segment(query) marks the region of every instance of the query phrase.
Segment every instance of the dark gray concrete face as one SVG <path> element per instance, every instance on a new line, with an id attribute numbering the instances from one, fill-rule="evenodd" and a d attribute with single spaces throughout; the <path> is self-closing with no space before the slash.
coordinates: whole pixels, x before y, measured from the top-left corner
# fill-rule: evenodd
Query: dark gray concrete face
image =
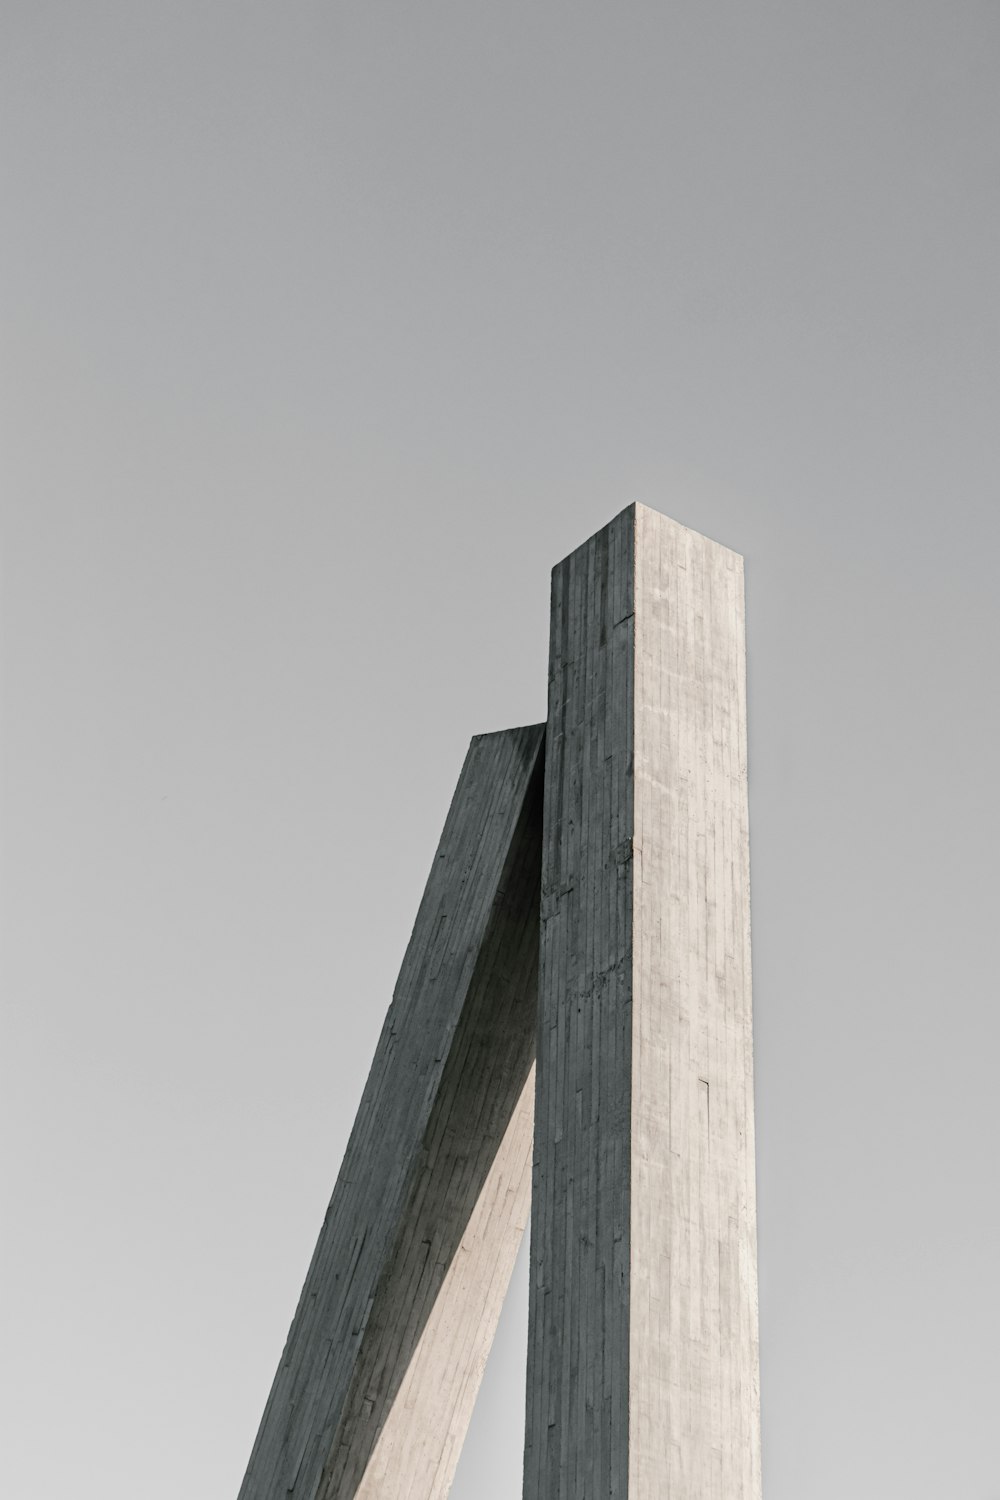
<path id="1" fill-rule="evenodd" d="M 469 748 L 346 1152 L 241 1490 L 239 1500 L 326 1500 L 407 1495 L 414 1500 L 439 1500 L 449 1488 L 526 1220 L 529 1195 L 537 984 L 543 725 L 477 737 Z"/>
<path id="2" fill-rule="evenodd" d="M 542 875 L 542 914 L 524 1500 L 759 1500 L 760 1479 L 742 559 L 646 508 L 635 505 L 553 570 Z"/>

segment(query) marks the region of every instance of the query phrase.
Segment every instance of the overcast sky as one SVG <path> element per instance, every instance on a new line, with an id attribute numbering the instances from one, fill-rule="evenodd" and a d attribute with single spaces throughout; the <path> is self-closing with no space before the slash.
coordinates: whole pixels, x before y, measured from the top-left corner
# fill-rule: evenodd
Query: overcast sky
<path id="1" fill-rule="evenodd" d="M 1000 5 L 994 0 L 743 3 L 211 0 L 5 0 L 0 17 L 3 581 L 3 1295 L 0 1490 L 18 1500 L 226 1500 L 235 1496 L 343 1149 L 468 737 L 544 717 L 549 568 L 632 499 L 646 502 L 746 555 L 765 1500 L 1000 1500 L 1000 1247 L 997 785 L 1000 495 Z M 453 1493 L 455 1500 L 518 1500 L 527 1286 L 520 1267 Z"/>

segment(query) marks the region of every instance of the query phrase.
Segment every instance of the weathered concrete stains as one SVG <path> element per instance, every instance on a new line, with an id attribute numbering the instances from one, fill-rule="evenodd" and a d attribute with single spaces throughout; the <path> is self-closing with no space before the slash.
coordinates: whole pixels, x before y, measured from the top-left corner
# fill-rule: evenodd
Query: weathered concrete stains
<path id="1" fill-rule="evenodd" d="M 664 1500 L 759 1500 L 760 1474 L 742 559 L 734 553 L 641 506 L 631 507 L 553 570 L 542 882 L 542 927 L 524 1500 Z"/>
<path id="2" fill-rule="evenodd" d="M 344 1500 L 355 1495 L 437 1500 L 448 1492 L 527 1217 L 530 1173 L 537 974 L 543 725 L 477 737 L 471 744 L 440 842 L 346 1153 L 241 1489 L 240 1500 Z"/>

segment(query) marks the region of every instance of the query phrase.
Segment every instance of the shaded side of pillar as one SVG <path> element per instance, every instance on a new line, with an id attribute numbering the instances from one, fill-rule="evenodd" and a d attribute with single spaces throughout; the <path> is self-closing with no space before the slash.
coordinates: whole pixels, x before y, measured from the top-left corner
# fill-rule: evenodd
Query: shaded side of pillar
<path id="1" fill-rule="evenodd" d="M 240 1493 L 240 1500 L 406 1494 L 417 1500 L 437 1500 L 447 1494 L 525 1221 L 529 1186 L 537 958 L 543 725 L 473 739 L 451 806 L 347 1149 Z"/>
<path id="2" fill-rule="evenodd" d="M 590 1500 L 610 1496 L 641 1500 L 759 1500 L 760 1486 L 744 638 L 742 561 L 736 554 L 643 507 L 635 505 L 560 564 L 553 573 L 542 885 L 542 921 L 525 1468 L 525 1500 Z"/>
<path id="3" fill-rule="evenodd" d="M 630 1116 L 632 1051 L 632 892 L 634 643 L 633 518 L 628 511 L 553 570 L 542 860 L 541 944 L 535 1145 L 532 1195 L 525 1473 L 525 1500 L 582 1500 L 627 1494 L 629 1391 Z"/>

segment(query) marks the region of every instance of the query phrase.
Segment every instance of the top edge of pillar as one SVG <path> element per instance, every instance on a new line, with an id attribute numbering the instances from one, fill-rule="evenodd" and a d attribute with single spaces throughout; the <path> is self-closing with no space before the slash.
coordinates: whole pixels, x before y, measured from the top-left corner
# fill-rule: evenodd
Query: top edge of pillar
<path id="1" fill-rule="evenodd" d="M 476 744 L 486 740 L 499 740 L 503 738 L 523 737 L 528 740 L 541 738 L 544 734 L 546 726 L 544 722 L 513 726 L 495 730 L 483 731 L 472 736 L 470 743 Z"/>
<path id="2" fill-rule="evenodd" d="M 654 526 L 664 530 L 670 529 L 696 539 L 700 542 L 731 556 L 742 566 L 744 560 L 743 555 L 715 539 L 684 525 L 664 513 L 638 502 L 633 502 L 615 515 L 608 523 L 582 542 L 555 565 L 553 572 L 562 567 L 604 533 L 623 524 Z"/>

